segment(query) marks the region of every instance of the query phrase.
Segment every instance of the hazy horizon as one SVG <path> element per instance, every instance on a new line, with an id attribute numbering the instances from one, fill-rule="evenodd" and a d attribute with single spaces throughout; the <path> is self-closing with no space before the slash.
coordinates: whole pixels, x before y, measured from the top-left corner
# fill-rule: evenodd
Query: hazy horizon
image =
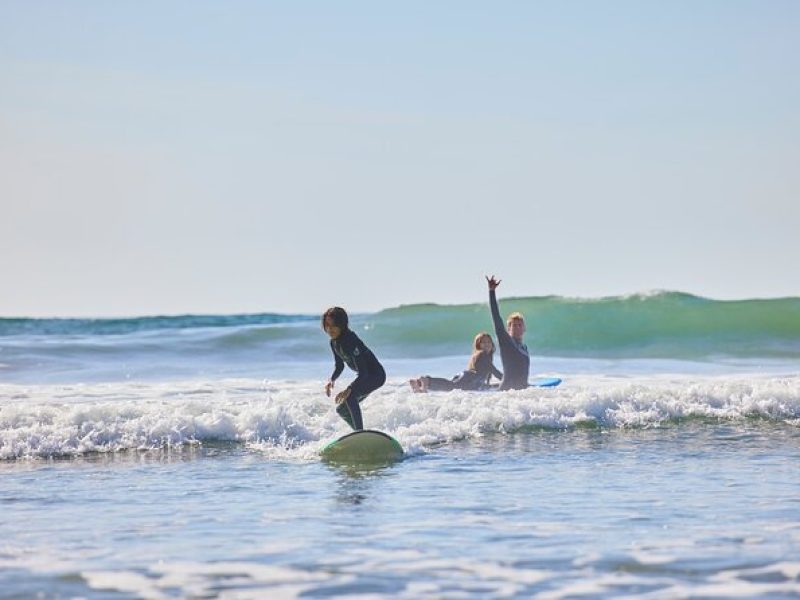
<path id="1" fill-rule="evenodd" d="M 314 316 L 322 313 L 327 308 L 335 304 L 321 306 L 319 311 L 294 311 L 294 312 L 264 309 L 259 311 L 205 312 L 173 312 L 130 314 L 54 314 L 24 315 L 20 314 L 0 315 L 0 319 L 57 319 L 119 320 L 162 317 L 169 318 L 215 316 L 243 316 L 264 314 Z M 799 299 L 800 296 L 762 296 L 722 298 L 707 296 L 676 290 L 647 290 L 643 291 L 616 295 L 588 296 L 554 295 L 556 294 L 499 296 L 501 307 L 503 302 L 527 299 L 555 298 L 588 302 L 639 297 L 649 297 L 661 294 L 680 294 L 717 302 L 736 302 L 766 300 Z M 394 309 L 419 306 L 437 306 L 444 307 L 488 304 L 488 290 L 486 298 L 456 302 L 438 302 L 434 300 L 399 304 L 382 307 L 372 310 L 355 310 L 345 307 L 351 315 L 372 314 Z"/>

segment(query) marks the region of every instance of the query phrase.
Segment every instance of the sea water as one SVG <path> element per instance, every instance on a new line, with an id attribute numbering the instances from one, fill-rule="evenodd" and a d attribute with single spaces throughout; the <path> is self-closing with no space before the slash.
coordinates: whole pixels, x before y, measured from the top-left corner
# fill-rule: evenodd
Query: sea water
<path id="1" fill-rule="evenodd" d="M 298 597 L 497 598 L 663 598 L 800 598 L 800 300 L 716 302 L 675 293 L 592 301 L 557 298 L 501 300 L 502 309 L 526 312 L 533 374 L 564 378 L 559 388 L 503 392 L 412 393 L 406 379 L 421 374 L 451 376 L 465 367 L 473 334 L 489 327 L 486 305 L 404 307 L 353 317 L 353 327 L 384 362 L 389 379 L 363 403 L 365 425 L 392 434 L 406 450 L 404 461 L 379 467 L 335 466 L 319 461 L 320 448 L 347 430 L 322 390 L 334 362 L 316 315 L 191 316 L 108 320 L 0 319 L 0 598 L 294 598 Z M 339 390 L 353 377 L 345 372 Z"/>

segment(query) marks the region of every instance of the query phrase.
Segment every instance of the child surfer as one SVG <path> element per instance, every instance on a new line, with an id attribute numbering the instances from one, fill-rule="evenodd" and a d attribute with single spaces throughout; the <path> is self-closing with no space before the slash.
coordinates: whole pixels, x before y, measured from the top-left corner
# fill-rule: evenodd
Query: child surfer
<path id="1" fill-rule="evenodd" d="M 473 353 L 465 370 L 451 379 L 425 376 L 409 380 L 413 392 L 442 391 L 451 391 L 455 389 L 464 390 L 478 390 L 487 385 L 492 375 L 495 375 L 498 379 L 502 379 L 503 375 L 493 364 L 494 344 L 490 335 L 484 331 L 475 336 L 473 344 Z"/>
<path id="2" fill-rule="evenodd" d="M 330 397 L 335 382 L 343 370 L 345 364 L 358 373 L 356 379 L 347 387 L 336 395 L 337 413 L 355 430 L 363 430 L 363 424 L 360 403 L 368 395 L 385 383 L 386 376 L 383 367 L 372 352 L 349 327 L 348 315 L 342 307 L 331 307 L 322 316 L 322 328 L 331 338 L 330 345 L 334 355 L 335 365 L 334 371 L 325 386 L 325 394 Z"/>

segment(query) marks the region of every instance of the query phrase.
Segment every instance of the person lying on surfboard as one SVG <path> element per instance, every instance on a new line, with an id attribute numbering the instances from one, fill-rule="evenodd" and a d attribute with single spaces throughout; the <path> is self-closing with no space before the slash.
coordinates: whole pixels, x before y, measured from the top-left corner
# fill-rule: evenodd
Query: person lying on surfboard
<path id="1" fill-rule="evenodd" d="M 522 314 L 518 312 L 513 313 L 506 319 L 505 328 L 498 307 L 495 290 L 501 282 L 493 276 L 487 278 L 491 313 L 498 342 L 504 375 L 498 390 L 523 389 L 528 388 L 528 380 L 530 365 L 530 359 L 527 346 L 522 342 L 526 329 L 524 318 Z"/>
<path id="2" fill-rule="evenodd" d="M 330 345 L 334 356 L 335 366 L 333 373 L 325 386 L 325 394 L 330 397 L 336 380 L 342 372 L 345 364 L 358 373 L 356 379 L 346 388 L 335 396 L 338 414 L 356 431 L 363 429 L 363 425 L 360 402 L 385 383 L 386 377 L 384 369 L 373 353 L 349 327 L 349 320 L 346 311 L 340 307 L 331 307 L 322 316 L 322 328 L 331 338 Z"/>
<path id="3" fill-rule="evenodd" d="M 423 393 L 430 391 L 477 390 L 487 386 L 492 375 L 502 380 L 503 374 L 493 365 L 494 344 L 490 335 L 485 332 L 480 332 L 475 336 L 473 344 L 473 353 L 465 370 L 451 379 L 426 376 L 408 380 L 414 392 Z"/>

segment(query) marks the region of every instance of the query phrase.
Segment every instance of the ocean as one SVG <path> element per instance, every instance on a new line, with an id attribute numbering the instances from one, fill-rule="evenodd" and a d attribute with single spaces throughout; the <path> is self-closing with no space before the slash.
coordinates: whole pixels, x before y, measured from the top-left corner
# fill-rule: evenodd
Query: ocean
<path id="1" fill-rule="evenodd" d="M 562 377 L 561 386 L 505 392 L 412 393 L 406 380 L 424 374 L 449 377 L 465 368 L 475 333 L 491 330 L 487 304 L 405 306 L 351 316 L 351 326 L 387 367 L 387 383 L 362 403 L 365 426 L 387 432 L 404 446 L 404 460 L 385 466 L 342 466 L 320 461 L 319 450 L 348 429 L 322 390 L 334 364 L 318 315 L 286 314 L 160 316 L 111 319 L 0 319 L 0 598 L 800 598 L 800 298 L 717 301 L 670 291 L 610 298 L 500 298 L 501 312 L 524 312 L 532 375 Z"/>

